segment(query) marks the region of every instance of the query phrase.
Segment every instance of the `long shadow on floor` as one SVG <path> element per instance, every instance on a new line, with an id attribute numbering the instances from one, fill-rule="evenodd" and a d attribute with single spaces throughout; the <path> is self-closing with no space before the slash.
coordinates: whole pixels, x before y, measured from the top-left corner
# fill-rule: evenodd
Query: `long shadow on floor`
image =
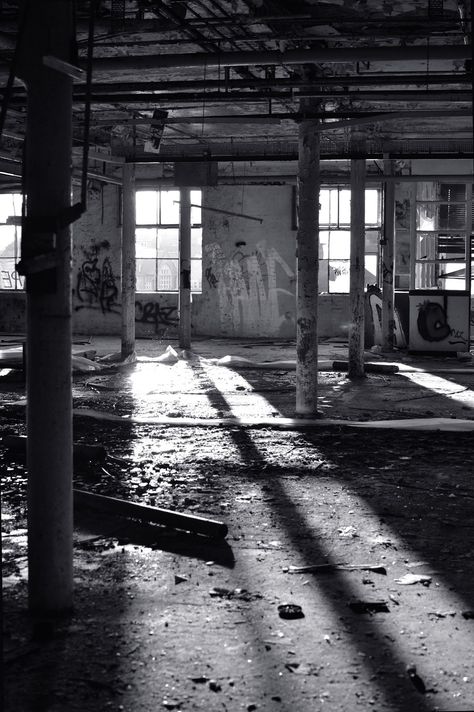
<path id="1" fill-rule="evenodd" d="M 234 429 L 229 432 L 238 449 L 243 462 L 252 465 L 252 472 L 260 474 L 248 475 L 248 469 L 235 467 L 235 475 L 245 476 L 248 482 L 270 482 L 273 495 L 278 504 L 273 509 L 281 529 L 285 531 L 291 541 L 293 549 L 309 564 L 319 560 L 334 563 L 325 551 L 313 530 L 282 486 L 279 476 L 288 472 L 284 465 L 268 468 L 266 459 L 255 444 L 251 431 L 243 429 Z M 367 638 L 367 621 L 356 618 L 351 623 L 351 633 L 355 648 L 363 653 L 364 664 L 375 674 L 380 664 L 390 661 L 394 674 L 390 679 L 385 678 L 381 690 L 393 708 L 404 712 L 408 709 L 427 710 L 433 709 L 431 702 L 415 691 L 409 680 L 403 685 L 399 678 L 404 676 L 407 661 L 400 658 L 396 652 L 388 644 L 383 631 L 378 628 L 376 616 L 371 619 L 371 632 L 374 637 Z M 336 571 L 331 576 L 318 579 L 317 584 L 319 590 L 323 592 L 336 617 L 343 618 L 348 616 L 347 600 L 357 599 L 357 590 L 353 589 L 342 572 Z M 220 411 L 228 410 L 229 406 L 225 398 L 208 377 L 207 394 L 210 401 Z M 200 366 L 193 366 L 201 371 Z M 234 469 L 230 466 L 229 473 Z M 341 598 L 341 589 L 344 594 Z"/>

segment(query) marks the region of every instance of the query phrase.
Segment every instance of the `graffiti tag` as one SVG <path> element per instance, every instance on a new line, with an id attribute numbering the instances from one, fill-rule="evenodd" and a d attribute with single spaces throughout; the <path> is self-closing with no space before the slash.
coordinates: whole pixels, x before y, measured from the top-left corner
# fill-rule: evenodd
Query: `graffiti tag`
<path id="1" fill-rule="evenodd" d="M 138 300 L 135 304 L 136 313 L 135 320 L 138 323 L 153 325 L 157 334 L 165 327 L 176 327 L 178 320 L 176 306 L 163 306 L 157 301 L 151 301 L 144 304 Z"/>
<path id="2" fill-rule="evenodd" d="M 210 287 L 215 289 L 216 288 L 219 281 L 213 272 L 212 267 L 207 267 L 205 271 L 205 277 Z"/>
<path id="3" fill-rule="evenodd" d="M 449 325 L 446 310 L 440 303 L 427 300 L 418 305 L 417 327 L 420 335 L 424 340 L 432 343 L 442 341 L 448 338 L 448 343 L 452 345 L 459 344 L 465 344 L 466 340 L 463 330 L 455 329 Z"/>
<path id="4" fill-rule="evenodd" d="M 98 254 L 99 248 L 95 247 L 90 251 L 85 253 L 86 258 L 81 265 L 78 272 L 76 286 L 76 294 L 78 299 L 82 304 L 75 308 L 76 310 L 84 308 L 95 309 L 100 309 L 102 313 L 111 312 L 116 312 L 119 306 L 118 299 L 118 290 L 114 273 L 109 258 L 106 257 L 100 262 Z"/>

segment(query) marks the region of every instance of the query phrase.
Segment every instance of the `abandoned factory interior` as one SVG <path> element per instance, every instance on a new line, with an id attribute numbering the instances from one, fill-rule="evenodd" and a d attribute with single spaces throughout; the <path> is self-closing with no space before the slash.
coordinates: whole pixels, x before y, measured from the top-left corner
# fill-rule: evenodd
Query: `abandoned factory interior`
<path id="1" fill-rule="evenodd" d="M 1 604 L 0 709 L 6 712 L 354 712 L 474 712 L 474 478 L 473 123 L 474 0 L 0 0 L 0 394 Z"/>

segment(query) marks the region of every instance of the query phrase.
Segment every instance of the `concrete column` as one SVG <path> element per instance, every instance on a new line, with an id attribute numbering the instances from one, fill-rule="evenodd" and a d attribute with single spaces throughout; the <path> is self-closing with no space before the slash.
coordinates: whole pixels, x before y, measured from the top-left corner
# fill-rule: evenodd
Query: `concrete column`
<path id="1" fill-rule="evenodd" d="M 349 378 L 360 378 L 365 376 L 364 359 L 364 297 L 365 275 L 365 175 L 366 171 L 365 159 L 352 159 L 351 164 L 351 242 L 350 265 L 350 289 L 351 323 L 349 334 L 349 357 L 348 374 Z"/>
<path id="2" fill-rule="evenodd" d="M 43 56 L 48 54 L 70 63 L 73 39 L 72 4 L 69 0 L 37 0 L 29 5 L 21 73 L 27 84 L 27 118 L 24 175 L 27 200 L 27 213 L 22 236 L 22 270 L 26 275 L 27 309 L 27 425 L 29 605 L 32 612 L 54 616 L 71 610 L 73 591 L 72 564 L 73 560 L 72 437 L 71 318 L 71 229 L 68 223 L 71 198 L 72 108 L 72 80 L 66 74 L 43 65 Z"/>
<path id="3" fill-rule="evenodd" d="M 179 346 L 184 349 L 189 349 L 191 346 L 191 221 L 190 190 L 187 188 L 181 188 L 180 193 L 180 217 L 179 240 L 180 271 L 179 294 Z"/>
<path id="4" fill-rule="evenodd" d="M 298 219 L 296 263 L 297 267 L 296 370 L 296 414 L 304 416 L 313 416 L 317 414 L 318 374 L 318 350 L 317 331 L 319 246 L 319 206 L 320 172 L 319 160 L 320 148 L 320 138 L 317 121 L 304 119 L 299 126 L 298 198 Z"/>
<path id="5" fill-rule="evenodd" d="M 135 194 L 135 165 L 127 162 L 123 167 L 122 210 L 122 253 L 121 257 L 122 275 L 122 285 L 121 342 L 121 355 L 122 359 L 132 356 L 135 351 L 135 309 L 136 273 L 135 225 L 136 221 Z"/>
<path id="6" fill-rule="evenodd" d="M 384 232 L 382 244 L 382 347 L 384 351 L 393 351 L 395 330 L 394 307 L 394 258 L 395 236 L 395 182 L 391 180 L 384 183 Z M 384 174 L 388 176 L 393 175 L 393 160 L 384 159 Z"/>

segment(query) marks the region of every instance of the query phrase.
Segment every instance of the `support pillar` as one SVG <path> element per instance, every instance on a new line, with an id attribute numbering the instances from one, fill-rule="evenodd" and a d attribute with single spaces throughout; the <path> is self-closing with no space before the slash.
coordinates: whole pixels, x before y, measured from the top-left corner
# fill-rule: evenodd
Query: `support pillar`
<path id="1" fill-rule="evenodd" d="M 191 345 L 191 221 L 190 188 L 181 188 L 180 193 L 180 217 L 179 240 L 180 270 L 179 295 L 179 346 L 184 349 L 190 349 Z"/>
<path id="2" fill-rule="evenodd" d="M 32 612 L 44 615 L 60 615 L 72 609 L 73 580 L 72 415 L 71 350 L 72 346 L 71 261 L 71 231 L 68 213 L 71 203 L 72 108 L 72 79 L 65 74 L 42 63 L 45 54 L 70 63 L 73 43 L 72 0 L 38 0 L 29 4 L 21 71 L 27 87 L 26 155 L 24 165 L 24 177 L 27 200 L 27 212 L 22 235 L 22 271 L 26 275 L 27 311 L 27 422 L 29 607 Z"/>
<path id="3" fill-rule="evenodd" d="M 395 236 L 395 184 L 394 180 L 387 180 L 384 185 L 384 234 L 382 244 L 382 347 L 384 351 L 393 351 L 395 328 L 394 309 L 394 258 Z M 389 159 L 384 159 L 384 175 L 393 176 L 393 161 Z"/>
<path id="4" fill-rule="evenodd" d="M 365 252 L 365 176 L 366 170 L 365 159 L 351 159 L 351 231 L 350 264 L 350 289 L 351 325 L 349 333 L 348 372 L 349 378 L 360 378 L 365 376 L 364 359 L 364 320 Z"/>
<path id="5" fill-rule="evenodd" d="M 123 167 L 122 210 L 122 253 L 121 257 L 122 275 L 122 291 L 121 298 L 122 302 L 121 325 L 121 356 L 122 360 L 135 354 L 135 304 L 136 282 L 136 257 L 135 234 L 136 213 L 135 202 L 135 165 L 127 162 Z"/>
<path id="6" fill-rule="evenodd" d="M 296 371 L 296 414 L 309 417 L 317 414 L 318 375 L 318 351 L 317 328 L 319 253 L 319 206 L 320 172 L 319 160 L 320 150 L 320 135 L 318 131 L 318 122 L 311 120 L 303 120 L 299 126 L 298 198 L 298 221 L 296 262 L 297 266 Z"/>

